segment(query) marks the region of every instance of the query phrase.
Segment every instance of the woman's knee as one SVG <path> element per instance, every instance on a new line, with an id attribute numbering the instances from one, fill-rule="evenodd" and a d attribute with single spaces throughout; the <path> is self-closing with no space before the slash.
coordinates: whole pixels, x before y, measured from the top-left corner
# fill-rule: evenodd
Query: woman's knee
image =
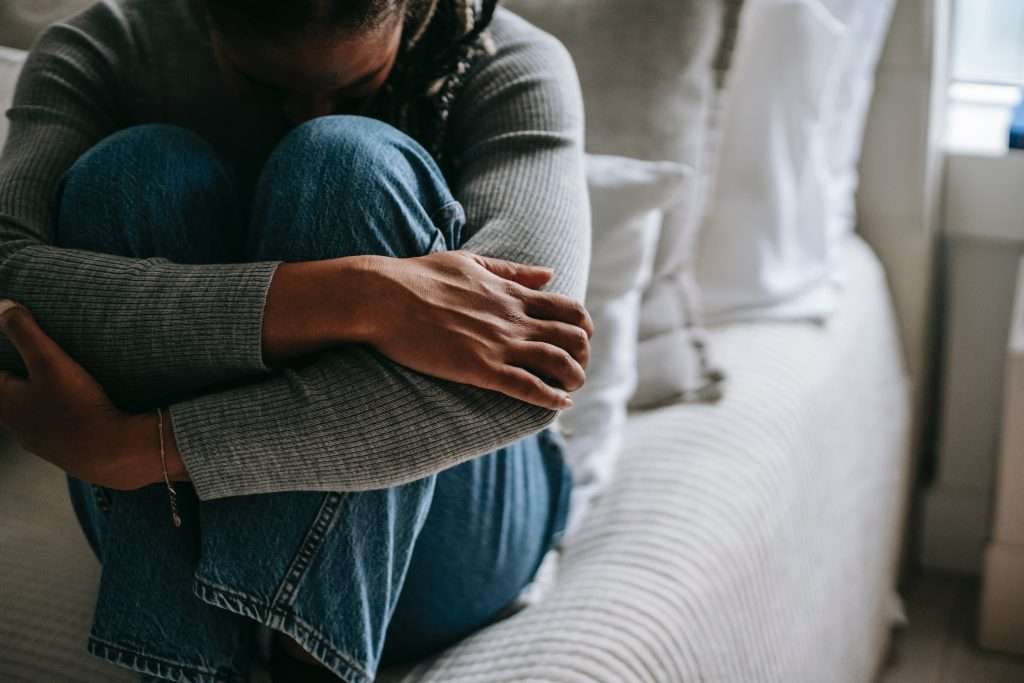
<path id="1" fill-rule="evenodd" d="M 256 190 L 247 259 L 281 258 L 295 260 L 362 254 L 377 254 L 405 257 L 458 247 L 465 218 L 460 204 L 455 201 L 438 166 L 428 152 L 414 140 L 386 123 L 360 116 L 329 116 L 315 119 L 295 128 L 280 142 L 266 164 Z"/>
<path id="2" fill-rule="evenodd" d="M 158 124 L 149 124 L 124 129 L 105 138 L 80 157 L 62 177 L 54 213 L 56 241 L 59 245 L 138 257 L 163 256 L 176 261 L 201 263 L 225 259 L 231 247 L 232 231 L 240 228 L 241 219 L 236 179 L 213 147 L 197 134 L 180 127 Z"/>

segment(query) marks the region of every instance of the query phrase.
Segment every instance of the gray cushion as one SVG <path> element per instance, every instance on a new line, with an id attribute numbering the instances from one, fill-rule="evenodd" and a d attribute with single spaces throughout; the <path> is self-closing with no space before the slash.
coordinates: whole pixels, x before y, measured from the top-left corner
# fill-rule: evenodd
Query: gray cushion
<path id="1" fill-rule="evenodd" d="M 720 51 L 725 24 L 740 2 L 715 0 L 506 0 L 503 5 L 559 38 L 573 55 L 583 88 L 587 117 L 587 152 L 656 160 L 670 160 L 700 170 L 704 128 L 714 90 L 714 65 L 728 54 Z"/>
<path id="2" fill-rule="evenodd" d="M 71 15 L 92 4 L 96 0 L 3 0 L 0 4 L 0 45 L 24 49 L 28 49 L 37 36 L 47 25 Z"/>
<path id="3" fill-rule="evenodd" d="M 634 408 L 678 400 L 717 400 L 721 375 L 713 366 L 700 333 L 701 303 L 692 273 L 694 248 L 717 152 L 717 124 L 720 88 L 724 86 L 744 0 L 505 0 L 505 6 L 561 40 L 574 58 L 580 78 L 587 113 L 587 152 L 680 163 L 697 171 L 679 205 L 665 213 L 652 281 L 645 294 L 639 332 L 643 341 L 665 342 L 674 355 L 666 373 L 663 355 L 640 352 L 640 376 L 664 379 L 652 385 L 641 380 Z"/>
<path id="4" fill-rule="evenodd" d="M 26 54 L 18 50 L 0 48 L 0 149 L 2 149 L 2 144 L 6 137 L 8 122 L 5 114 L 10 106 L 17 77 Z"/>

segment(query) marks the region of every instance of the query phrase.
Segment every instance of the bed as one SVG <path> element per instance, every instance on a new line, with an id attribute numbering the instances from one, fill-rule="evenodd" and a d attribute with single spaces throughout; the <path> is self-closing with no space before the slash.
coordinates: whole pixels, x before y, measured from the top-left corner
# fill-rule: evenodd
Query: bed
<path id="1" fill-rule="evenodd" d="M 711 331 L 718 355 L 733 379 L 719 405 L 679 405 L 633 414 L 618 476 L 562 559 L 556 588 L 549 599 L 487 629 L 403 678 L 409 682 L 546 681 L 869 681 L 887 639 L 894 602 L 892 579 L 906 478 L 909 398 L 898 333 L 882 266 L 860 238 L 851 238 L 843 255 L 848 277 L 838 314 L 826 324 L 737 324 Z M 75 524 L 60 471 L 8 445 L 0 464 L 0 569 L 2 598 L 0 669 L 6 680 L 95 681 L 135 680 L 84 652 L 99 568 Z"/>
<path id="2" fill-rule="evenodd" d="M 597 681 L 611 683 L 705 681 L 863 682 L 872 680 L 886 649 L 890 626 L 899 613 L 896 585 L 921 395 L 928 365 L 929 293 L 938 180 L 935 146 L 937 74 L 942 74 L 944 0 L 901 0 L 880 70 L 862 166 L 861 236 L 848 239 L 842 256 L 847 276 L 836 315 L 826 323 L 743 323 L 710 330 L 715 354 L 730 376 L 725 399 L 716 405 L 675 405 L 631 415 L 618 477 L 566 551 L 553 592 L 542 602 L 488 628 L 412 672 L 385 672 L 386 681 L 427 682 Z M 74 521 L 61 472 L 5 443 L 0 444 L 0 670 L 2 680 L 72 682 L 136 680 L 135 674 L 113 668 L 85 652 L 99 569 Z M 0 102 L 6 101 L 20 55 L 0 50 Z"/>

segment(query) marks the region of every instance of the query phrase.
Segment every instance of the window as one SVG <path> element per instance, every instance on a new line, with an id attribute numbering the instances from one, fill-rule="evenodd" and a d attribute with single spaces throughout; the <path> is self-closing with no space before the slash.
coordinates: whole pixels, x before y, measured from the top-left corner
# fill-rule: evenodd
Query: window
<path id="1" fill-rule="evenodd" d="M 1024 84 L 1024 0 L 954 0 L 950 102 L 947 121 L 946 145 L 950 150 L 974 153 L 1005 154 L 1009 145 L 1015 110 L 1021 102 L 1021 89 Z"/>
<path id="2" fill-rule="evenodd" d="M 953 71 L 953 80 L 977 83 L 1023 85 L 1024 81 L 1024 3 L 1020 0 L 957 0 L 954 14 Z"/>

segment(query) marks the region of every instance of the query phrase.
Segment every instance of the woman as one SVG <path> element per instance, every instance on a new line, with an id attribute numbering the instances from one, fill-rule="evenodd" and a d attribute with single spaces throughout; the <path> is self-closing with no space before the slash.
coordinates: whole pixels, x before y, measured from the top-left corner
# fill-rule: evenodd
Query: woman
<path id="1" fill-rule="evenodd" d="M 564 524 L 570 480 L 557 440 L 545 429 L 583 380 L 591 324 L 580 304 L 590 248 L 580 95 L 571 61 L 558 42 L 493 4 L 451 0 L 107 0 L 47 31 L 33 48 L 15 95 L 9 140 L 0 159 L 0 292 L 17 304 L 0 316 L 3 334 L 0 417 L 25 448 L 68 471 L 74 509 L 104 566 L 89 651 L 157 679 L 244 681 L 258 637 L 273 631 L 276 679 L 371 681 L 379 666 L 433 654 L 498 617 L 531 578 Z"/>

